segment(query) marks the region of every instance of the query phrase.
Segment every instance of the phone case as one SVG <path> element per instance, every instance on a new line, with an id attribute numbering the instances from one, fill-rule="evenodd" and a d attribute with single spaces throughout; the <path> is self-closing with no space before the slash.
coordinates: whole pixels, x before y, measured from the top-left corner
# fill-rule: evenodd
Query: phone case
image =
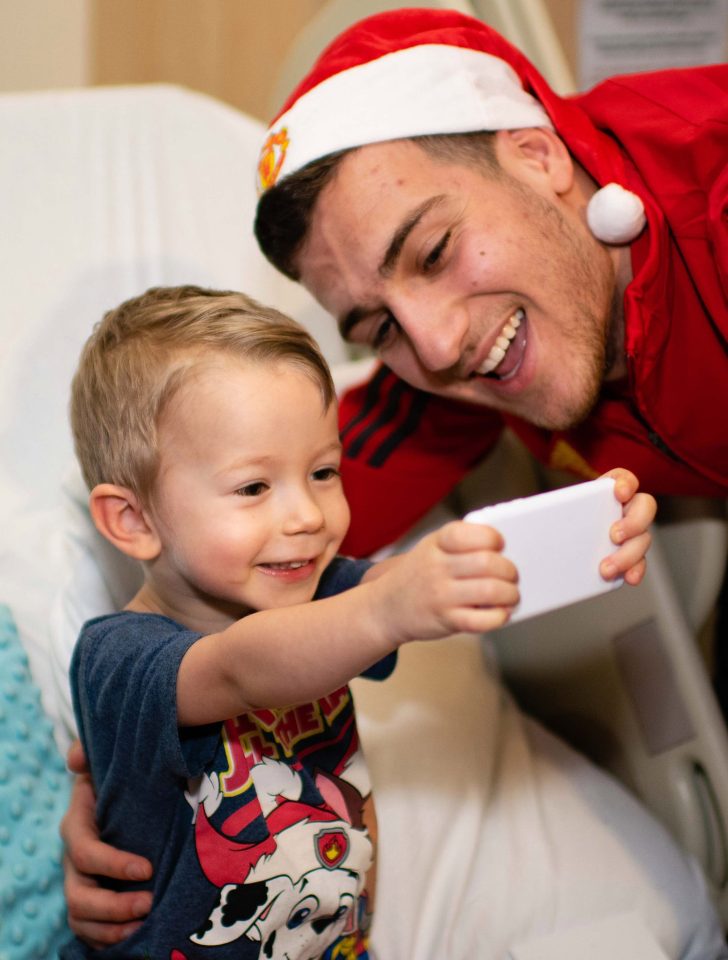
<path id="1" fill-rule="evenodd" d="M 490 525 L 501 533 L 506 543 L 503 552 L 518 568 L 521 599 L 509 622 L 525 619 L 617 588 L 623 580 L 606 582 L 599 573 L 599 563 L 618 548 L 609 538 L 610 526 L 622 516 L 622 507 L 614 495 L 614 481 L 610 478 L 601 478 L 548 492 L 484 507 L 466 515 L 465 520 Z"/>

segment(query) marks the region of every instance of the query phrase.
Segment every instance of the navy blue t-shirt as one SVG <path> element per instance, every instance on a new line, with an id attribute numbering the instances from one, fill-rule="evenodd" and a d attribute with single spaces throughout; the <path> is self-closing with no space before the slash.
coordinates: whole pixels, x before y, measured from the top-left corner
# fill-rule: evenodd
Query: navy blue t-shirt
<path id="1" fill-rule="evenodd" d="M 129 940 L 101 952 L 102 957 L 177 960 L 232 958 L 269 960 L 317 956 L 366 957 L 367 871 L 373 867 L 374 851 L 369 829 L 374 818 L 368 776 L 360 749 L 350 690 L 345 686 L 318 701 L 289 708 L 260 710 L 204 727 L 178 728 L 176 718 L 176 682 L 180 661 L 200 635 L 164 616 L 126 612 L 90 620 L 83 628 L 71 663 L 71 683 L 78 726 L 97 791 L 97 814 L 103 841 L 150 858 L 155 870 L 152 881 L 135 887 L 154 890 L 153 912 Z M 324 573 L 315 599 L 334 595 L 358 584 L 369 563 L 336 558 Z M 60 953 L 65 960 L 98 955 L 76 939 Z M 395 653 L 364 674 L 382 680 L 395 668 Z"/>

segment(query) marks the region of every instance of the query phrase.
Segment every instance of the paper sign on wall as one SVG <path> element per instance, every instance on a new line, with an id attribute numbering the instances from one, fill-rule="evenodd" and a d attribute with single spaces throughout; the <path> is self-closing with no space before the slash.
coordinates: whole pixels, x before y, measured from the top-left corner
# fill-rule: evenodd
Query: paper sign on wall
<path id="1" fill-rule="evenodd" d="M 607 76 L 725 61 L 728 53 L 728 0 L 581 0 L 578 33 L 579 89 L 587 89 Z"/>

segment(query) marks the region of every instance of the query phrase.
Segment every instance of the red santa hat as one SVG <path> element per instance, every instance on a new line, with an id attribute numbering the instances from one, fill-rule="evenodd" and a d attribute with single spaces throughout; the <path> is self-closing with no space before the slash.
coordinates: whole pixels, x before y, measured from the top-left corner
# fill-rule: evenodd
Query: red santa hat
<path id="1" fill-rule="evenodd" d="M 529 60 L 487 24 L 452 10 L 398 9 L 371 16 L 351 26 L 324 50 L 306 77 L 299 84 L 270 125 L 258 164 L 258 188 L 261 193 L 312 161 L 341 150 L 413 136 L 538 127 L 555 128 L 574 156 L 601 185 L 622 180 L 623 162 L 614 142 L 598 132 L 578 106 L 554 92 Z M 608 242 L 625 242 L 637 235 L 644 222 L 639 199 L 623 190 L 616 190 L 596 204 L 597 214 L 589 219 L 593 232 Z M 605 235 L 600 235 L 601 223 L 606 222 Z"/>

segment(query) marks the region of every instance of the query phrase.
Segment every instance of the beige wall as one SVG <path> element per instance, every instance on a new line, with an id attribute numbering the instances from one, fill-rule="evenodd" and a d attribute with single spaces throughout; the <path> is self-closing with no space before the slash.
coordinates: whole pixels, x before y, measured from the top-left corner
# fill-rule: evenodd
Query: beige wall
<path id="1" fill-rule="evenodd" d="M 175 82 L 209 93 L 265 119 L 271 90 L 281 60 L 298 32 L 325 0 L 0 0 L 0 92 L 121 83 Z"/>
<path id="2" fill-rule="evenodd" d="M 553 22 L 555 30 L 564 50 L 565 56 L 575 77 L 577 73 L 577 12 L 579 0 L 545 0 L 545 4 Z"/>
<path id="3" fill-rule="evenodd" d="M 0 0 L 0 91 L 29 90 L 103 84 L 151 82 L 175 82 L 206 92 L 267 120 L 277 71 L 293 39 L 327 0 Z M 574 11 L 578 0 L 545 0 L 572 58 L 574 50 Z"/>
<path id="4" fill-rule="evenodd" d="M 0 91 L 139 82 L 175 82 L 206 92 L 267 121 L 278 69 L 295 37 L 328 0 L 0 0 Z M 573 73 L 577 75 L 577 16 L 580 0 L 544 0 Z"/>
<path id="5" fill-rule="evenodd" d="M 94 0 L 91 13 L 91 76 L 94 83 L 156 82 L 165 81 L 176 82 L 211 94 L 263 119 L 267 119 L 268 101 L 278 68 L 289 46 L 301 28 L 321 6 L 323 0 L 165 0 Z"/>
<path id="6" fill-rule="evenodd" d="M 0 0 L 0 91 L 11 91 L 83 86 L 89 83 L 89 12 L 91 0 Z"/>
<path id="7" fill-rule="evenodd" d="M 327 0 L 0 0 L 0 92 L 138 82 L 175 82 L 209 93 L 263 119 L 269 119 L 272 92 L 279 66 L 295 36 Z M 578 0 L 545 0 L 563 31 L 568 50 L 573 50 L 573 10 Z"/>
<path id="8" fill-rule="evenodd" d="M 92 0 L 90 20 L 91 58 L 90 73 L 93 84 L 165 81 L 178 82 L 209 93 L 265 120 L 269 119 L 271 96 L 280 64 L 298 33 L 325 4 L 327 0 Z M 573 56 L 575 48 L 574 29 L 576 0 L 546 0 L 546 5 L 563 35 L 567 52 Z"/>

